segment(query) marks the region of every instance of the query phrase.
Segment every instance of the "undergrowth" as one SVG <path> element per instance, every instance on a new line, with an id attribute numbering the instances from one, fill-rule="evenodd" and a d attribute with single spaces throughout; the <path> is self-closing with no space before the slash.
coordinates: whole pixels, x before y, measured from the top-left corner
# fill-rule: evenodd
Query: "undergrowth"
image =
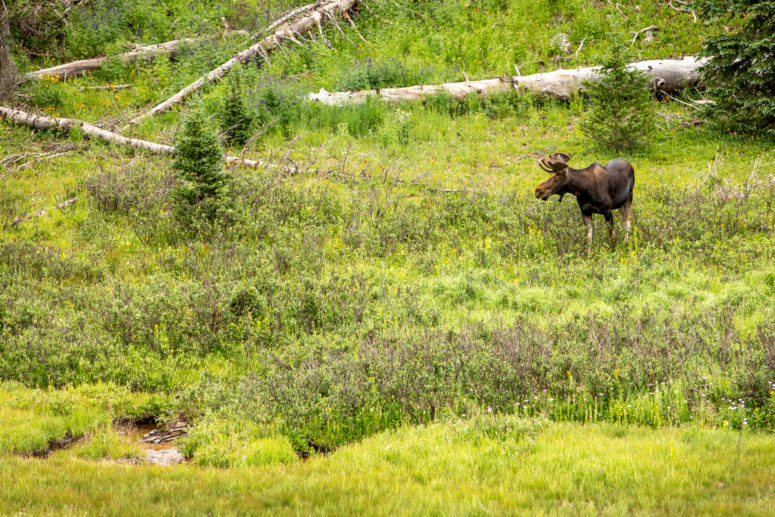
<path id="1" fill-rule="evenodd" d="M 217 176 L 219 201 L 229 217 L 203 217 L 194 225 L 175 215 L 177 179 L 168 161 L 82 140 L 81 133 L 32 132 L 0 122 L 0 150 L 17 157 L 5 164 L 0 209 L 0 378 L 39 388 L 51 399 L 107 382 L 117 390 L 152 393 L 146 406 L 118 411 L 165 416 L 181 411 L 191 418 L 192 428 L 183 448 L 200 464 L 220 467 L 291 462 L 292 452 L 324 451 L 399 426 L 488 415 L 497 423 L 521 416 L 655 426 L 693 424 L 771 431 L 775 422 L 775 335 L 773 248 L 775 185 L 770 174 L 773 153 L 766 142 L 696 129 L 692 112 L 664 102 L 657 106 L 662 128 L 646 147 L 628 155 L 637 173 L 631 243 L 610 244 L 597 224 L 592 256 L 587 257 L 576 205 L 538 202 L 531 194 L 540 174 L 532 159 L 553 151 L 571 152 L 578 163 L 614 158 L 590 150 L 575 131 L 586 106 L 583 96 L 564 103 L 509 92 L 485 98 L 434 95 L 417 104 L 388 105 L 374 100 L 337 108 L 305 101 L 313 90 L 379 88 L 501 76 L 517 64 L 522 73 L 595 64 L 609 47 L 608 33 L 664 24 L 653 45 L 638 39 L 631 51 L 642 59 L 695 52 L 704 33 L 729 29 L 692 23 L 692 16 L 656 2 L 607 8 L 591 2 L 480 1 L 465 2 L 375 2 L 351 15 L 356 26 L 326 27 L 321 37 L 274 52 L 269 62 L 244 64 L 241 93 L 226 84 L 207 86 L 196 116 L 215 122 L 227 96 L 241 94 L 225 128 L 249 118 L 260 138 L 235 140 L 231 151 L 272 165 Z M 113 60 L 93 75 L 64 81 L 56 76 L 22 85 L 20 103 L 46 113 L 117 125 L 127 114 L 171 95 L 246 46 L 247 38 L 215 35 L 222 15 L 235 27 L 256 31 L 290 2 L 212 4 L 166 0 L 172 15 L 153 3 L 134 6 L 120 0 L 88 3 L 52 41 L 26 36 L 15 52 L 22 72 L 53 61 L 24 51 L 28 46 L 64 58 L 117 52 L 127 43 L 208 34 L 173 58 L 127 64 Z M 72 421 L 44 412 L 52 423 L 33 445 L 6 440 L 3 451 L 21 451 L 43 446 L 53 437 L 96 432 L 114 412 L 103 408 L 94 420 L 87 409 L 72 409 Z M 161 142 L 181 141 L 181 110 L 145 121 L 132 134 Z M 86 457 L 121 456 L 110 435 L 100 435 Z M 549 42 L 559 33 L 567 33 L 576 52 L 557 57 Z M 30 417 L 7 401 L 16 423 Z M 78 202 L 61 209 L 49 208 L 73 196 Z M 121 90 L 81 88 L 127 83 Z M 8 392 L 29 393 L 16 384 Z"/>

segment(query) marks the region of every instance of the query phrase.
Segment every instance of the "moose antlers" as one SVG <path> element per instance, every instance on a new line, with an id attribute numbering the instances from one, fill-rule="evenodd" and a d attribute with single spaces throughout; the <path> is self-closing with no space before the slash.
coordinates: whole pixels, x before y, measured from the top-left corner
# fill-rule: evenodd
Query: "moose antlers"
<path id="1" fill-rule="evenodd" d="M 544 171 L 552 173 L 559 172 L 567 167 L 567 163 L 571 157 L 570 155 L 563 153 L 555 153 L 555 154 L 541 158 L 538 163 L 539 167 Z"/>

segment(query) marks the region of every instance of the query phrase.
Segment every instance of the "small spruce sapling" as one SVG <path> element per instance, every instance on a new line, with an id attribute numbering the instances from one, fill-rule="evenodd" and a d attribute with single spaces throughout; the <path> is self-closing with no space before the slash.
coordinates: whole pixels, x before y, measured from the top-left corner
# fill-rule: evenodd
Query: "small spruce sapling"
<path id="1" fill-rule="evenodd" d="M 583 133 L 601 147 L 619 150 L 638 148 L 646 145 L 655 131 L 655 105 L 646 75 L 642 72 L 628 67 L 628 54 L 622 43 L 615 43 L 602 65 L 600 71 L 601 76 L 598 82 L 584 82 L 590 101 L 590 106 L 582 120 L 581 129 Z"/>
<path id="2" fill-rule="evenodd" d="M 255 117 L 245 100 L 242 90 L 242 74 L 241 67 L 238 65 L 234 67 L 229 75 L 228 84 L 228 93 L 224 99 L 221 111 L 220 122 L 222 132 L 227 142 L 234 145 L 244 146 L 251 136 L 255 121 Z"/>
<path id="3" fill-rule="evenodd" d="M 216 216 L 221 195 L 229 176 L 222 171 L 222 151 L 216 134 L 208 125 L 200 109 L 191 111 L 185 118 L 175 143 L 176 159 L 172 166 L 183 183 L 175 191 L 176 204 L 180 215 L 191 213 L 191 209 L 209 218 Z"/>

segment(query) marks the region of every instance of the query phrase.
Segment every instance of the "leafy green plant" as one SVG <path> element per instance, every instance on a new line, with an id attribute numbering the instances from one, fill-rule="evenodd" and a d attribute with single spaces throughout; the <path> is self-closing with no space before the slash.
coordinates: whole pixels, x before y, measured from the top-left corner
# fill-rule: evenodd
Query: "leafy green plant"
<path id="1" fill-rule="evenodd" d="M 187 435 L 180 439 L 182 453 L 199 465 L 221 468 L 234 467 L 291 464 L 299 460 L 295 453 L 288 438 L 277 434 L 270 428 L 244 420 L 235 415 L 224 415 L 228 418 L 219 418 L 211 413 L 201 418 L 196 424 L 189 428 Z"/>
<path id="2" fill-rule="evenodd" d="M 590 100 L 590 106 L 581 123 L 581 130 L 588 138 L 601 147 L 619 150 L 637 148 L 647 145 L 655 131 L 655 110 L 647 79 L 644 73 L 628 67 L 628 54 L 621 43 L 615 43 L 600 69 L 601 79 L 596 82 L 584 81 Z"/>

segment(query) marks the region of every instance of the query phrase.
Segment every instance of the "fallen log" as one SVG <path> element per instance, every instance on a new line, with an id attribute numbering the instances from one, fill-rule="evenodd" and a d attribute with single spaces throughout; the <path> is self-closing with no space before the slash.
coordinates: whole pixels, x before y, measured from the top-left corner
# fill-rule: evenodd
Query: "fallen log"
<path id="1" fill-rule="evenodd" d="M 145 150 L 154 154 L 175 155 L 175 147 L 168 145 L 155 143 L 149 141 L 125 137 L 117 133 L 105 130 L 87 122 L 75 119 L 60 118 L 37 115 L 6 107 L 0 106 L 0 116 L 8 119 L 16 123 L 40 130 L 60 129 L 65 131 L 78 126 L 87 137 L 108 141 L 116 144 Z M 230 165 L 257 167 L 266 165 L 261 162 L 230 156 L 224 156 L 223 161 Z"/>
<path id="2" fill-rule="evenodd" d="M 205 84 L 219 80 L 229 72 L 238 62 L 245 63 L 257 56 L 267 54 L 281 44 L 282 40 L 297 41 L 295 35 L 311 30 L 327 18 L 333 18 L 334 14 L 343 14 L 356 4 L 358 0 L 330 0 L 292 23 L 282 26 L 271 35 L 237 54 L 223 64 L 189 85 L 173 96 L 159 104 L 150 110 L 132 119 L 129 124 L 134 124 L 146 118 L 167 110 L 201 88 Z"/>
<path id="3" fill-rule="evenodd" d="M 183 38 L 155 45 L 142 45 L 130 51 L 120 54 L 80 60 L 30 72 L 22 76 L 23 80 L 41 79 L 48 77 L 55 77 L 63 79 L 80 75 L 99 69 L 105 61 L 112 59 L 117 59 L 125 63 L 141 60 L 151 60 L 160 55 L 166 55 L 173 58 L 184 45 L 205 41 L 203 38 Z M 242 30 L 231 30 L 223 32 L 224 36 L 239 35 L 248 37 L 249 32 Z"/>
<path id="4" fill-rule="evenodd" d="M 267 27 L 263 31 L 268 32 L 275 28 L 284 24 L 293 18 L 302 14 L 304 14 L 320 6 L 325 2 L 321 0 L 316 1 L 316 2 L 299 7 L 288 12 L 273 22 Z"/>
<path id="5" fill-rule="evenodd" d="M 347 103 L 364 103 L 369 96 L 376 96 L 389 101 L 412 101 L 431 95 L 445 92 L 459 99 L 471 93 L 482 95 L 512 89 L 523 89 L 530 92 L 568 100 L 572 94 L 582 90 L 582 81 L 599 81 L 599 67 L 593 67 L 575 69 L 563 69 L 551 72 L 522 76 L 459 82 L 436 85 L 423 85 L 399 88 L 385 88 L 377 90 L 350 91 L 344 92 L 329 92 L 322 90 L 318 93 L 310 93 L 308 99 L 330 105 L 341 105 Z M 667 91 L 676 90 L 697 82 L 699 78 L 698 70 L 705 60 L 691 56 L 684 57 L 645 61 L 629 64 L 631 68 L 643 71 L 650 77 L 651 86 Z"/>
<path id="6" fill-rule="evenodd" d="M 78 91 L 95 90 L 117 90 L 130 88 L 133 86 L 130 84 L 121 84 L 115 85 L 107 84 L 109 85 L 92 86 L 80 87 Z"/>
<path id="7" fill-rule="evenodd" d="M 40 79 L 46 77 L 56 77 L 63 79 L 87 73 L 99 69 L 106 60 L 117 59 L 123 62 L 127 63 L 139 60 L 149 60 L 161 55 L 174 56 L 180 49 L 182 45 L 194 43 L 198 40 L 189 38 L 170 41 L 156 45 L 141 46 L 128 52 L 116 55 L 80 60 L 30 72 L 22 77 L 27 80 Z"/>

